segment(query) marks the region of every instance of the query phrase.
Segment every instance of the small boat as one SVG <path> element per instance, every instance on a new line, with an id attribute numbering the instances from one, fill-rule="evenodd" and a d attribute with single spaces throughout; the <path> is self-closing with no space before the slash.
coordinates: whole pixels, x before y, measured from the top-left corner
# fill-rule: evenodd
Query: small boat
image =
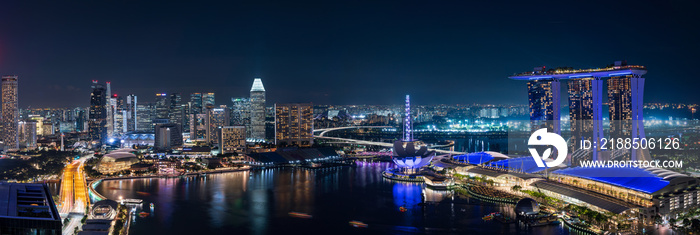
<path id="1" fill-rule="evenodd" d="M 353 220 L 355 221 L 350 221 L 349 224 L 354 227 L 359 228 L 367 228 L 368 226 L 368 225 L 360 221 L 359 221 Z"/>
<path id="2" fill-rule="evenodd" d="M 482 216 L 482 220 L 488 221 L 494 218 L 493 217 L 492 215 L 487 215 L 483 217 Z"/>
<path id="3" fill-rule="evenodd" d="M 150 213 L 144 212 L 140 212 L 139 215 L 141 218 L 144 218 L 150 215 Z"/>
<path id="4" fill-rule="evenodd" d="M 150 209 L 153 210 L 154 208 L 154 204 L 152 203 L 150 203 Z"/>
<path id="5" fill-rule="evenodd" d="M 296 212 L 288 212 L 289 216 L 297 218 L 309 219 L 313 217 L 313 216 L 306 213 Z"/>
<path id="6" fill-rule="evenodd" d="M 399 208 L 401 212 L 406 212 L 407 210 L 407 208 L 406 208 L 402 206 L 402 207 Z"/>

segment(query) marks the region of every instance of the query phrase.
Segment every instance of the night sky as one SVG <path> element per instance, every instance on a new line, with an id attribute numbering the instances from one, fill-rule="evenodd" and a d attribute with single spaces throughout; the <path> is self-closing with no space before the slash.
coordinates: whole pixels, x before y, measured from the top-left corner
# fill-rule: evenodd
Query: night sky
<path id="1" fill-rule="evenodd" d="M 465 104 L 478 103 L 501 104 L 525 104 L 527 100 L 525 82 L 506 79 L 512 73 L 532 70 L 535 66 L 584 68 L 604 66 L 616 60 L 647 66 L 645 101 L 700 103 L 700 80 L 695 69 L 700 66 L 700 20 L 697 3 L 669 1 L 540 2 L 518 1 L 514 3 L 490 1 L 381 1 L 325 1 L 301 3 L 294 1 L 266 2 L 262 1 L 222 4 L 200 1 L 184 3 L 145 1 L 3 1 L 0 5 L 0 74 L 15 74 L 20 76 L 20 107 L 68 107 L 89 105 L 90 80 L 111 81 L 113 93 L 121 94 L 136 93 L 141 101 L 153 101 L 155 93 L 184 92 L 216 92 L 218 104 L 230 104 L 230 97 L 247 96 L 254 77 L 262 77 L 267 92 L 268 104 L 276 102 L 313 102 L 317 104 L 402 104 L 404 94 L 411 94 L 414 102 L 420 104 Z"/>

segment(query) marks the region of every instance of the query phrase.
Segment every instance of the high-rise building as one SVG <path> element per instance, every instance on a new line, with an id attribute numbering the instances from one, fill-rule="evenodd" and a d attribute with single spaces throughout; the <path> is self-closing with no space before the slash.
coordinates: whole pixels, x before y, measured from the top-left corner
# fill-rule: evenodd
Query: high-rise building
<path id="1" fill-rule="evenodd" d="M 157 95 L 156 93 L 155 110 L 156 108 L 155 115 L 155 119 L 168 119 L 169 117 L 168 113 L 169 115 L 170 104 L 169 97 L 164 93 L 158 93 Z"/>
<path id="2" fill-rule="evenodd" d="M 136 131 L 138 126 L 138 121 L 137 100 L 137 96 L 133 94 L 129 94 L 131 95 L 128 95 L 126 100 L 125 109 L 126 112 L 124 113 L 126 122 L 126 132 L 129 132 Z M 148 112 L 147 115 L 151 115 L 151 112 Z"/>
<path id="3" fill-rule="evenodd" d="M 302 104 L 296 103 L 294 104 L 275 104 L 275 144 L 279 145 L 307 147 L 313 145 L 313 138 L 312 134 L 313 130 L 313 105 L 309 103 Z"/>
<path id="4" fill-rule="evenodd" d="M 6 76 L 2 76 L 1 85 L 2 98 L 1 100 L 2 104 L 1 109 L 2 114 L 0 119 L 2 123 L 0 132 L 2 140 L 6 149 L 19 149 L 18 130 L 19 115 L 18 102 L 18 76 L 12 75 L 8 75 Z"/>
<path id="5" fill-rule="evenodd" d="M 169 123 L 165 124 L 155 124 L 155 134 L 154 147 L 158 149 L 170 149 L 176 147 L 181 147 L 183 143 L 183 137 L 178 125 L 173 123 Z"/>
<path id="6" fill-rule="evenodd" d="M 645 139 L 643 120 L 643 97 L 644 83 L 645 79 L 635 73 L 623 76 L 614 76 L 607 80 L 608 92 L 609 115 L 610 121 L 610 132 L 611 138 Z M 649 150 L 639 150 L 630 152 L 632 160 L 650 160 Z"/>
<path id="7" fill-rule="evenodd" d="M 231 118 L 230 126 L 246 126 L 246 136 L 251 136 L 250 119 L 250 103 L 248 98 L 232 98 L 233 104 L 231 108 L 231 115 L 230 120 Z"/>
<path id="8" fill-rule="evenodd" d="M 603 137 L 602 122 L 601 116 L 602 112 L 602 79 L 591 77 L 581 77 L 568 80 L 569 108 L 571 135 L 570 146 L 572 150 L 579 149 L 575 146 L 580 145 L 580 141 L 585 140 L 595 143 Z M 592 154 L 592 159 L 597 161 L 599 151 L 593 149 Z"/>
<path id="9" fill-rule="evenodd" d="M 191 93 L 190 96 L 190 109 L 189 113 L 192 114 L 200 114 L 204 113 L 202 111 L 204 107 L 202 99 L 202 93 Z"/>
<path id="10" fill-rule="evenodd" d="M 208 124 L 207 126 L 208 115 L 206 114 L 190 114 L 190 140 L 193 141 L 202 142 L 206 142 L 207 140 L 207 134 Z"/>
<path id="11" fill-rule="evenodd" d="M 116 102 L 117 101 L 113 99 L 111 92 L 111 82 L 106 82 L 106 96 L 105 94 L 106 101 L 105 105 L 106 115 L 106 124 L 107 136 L 111 136 L 110 137 L 114 135 L 114 113 Z"/>
<path id="12" fill-rule="evenodd" d="M 182 99 L 180 93 L 171 93 L 170 97 L 169 116 L 169 123 L 171 123 L 175 124 L 179 126 L 179 130 L 183 130 L 183 126 L 185 122 L 185 118 L 186 108 L 187 106 L 182 103 Z"/>
<path id="13" fill-rule="evenodd" d="M 251 129 L 251 133 L 250 137 L 258 140 L 265 139 L 265 111 L 266 93 L 262 82 L 260 78 L 255 78 L 252 87 L 250 91 L 250 109 L 251 123 L 250 125 Z"/>
<path id="14" fill-rule="evenodd" d="M 98 142 L 102 144 L 107 136 L 106 121 L 106 103 L 107 99 L 106 94 L 106 89 L 100 84 L 95 80 L 93 80 L 91 88 L 92 88 L 88 121 L 88 130 L 89 140 Z"/>
<path id="15" fill-rule="evenodd" d="M 221 133 L 220 148 L 223 153 L 233 153 L 235 152 L 241 154 L 245 154 L 246 144 L 246 133 L 245 126 L 225 126 L 221 128 Z"/>
<path id="16" fill-rule="evenodd" d="M 527 83 L 528 91 L 528 95 L 530 111 L 531 129 L 534 130 L 545 127 L 556 133 L 561 133 L 559 124 L 560 118 L 560 84 L 559 80 L 534 80 Z"/>
<path id="17" fill-rule="evenodd" d="M 219 144 L 220 128 L 229 124 L 229 113 L 226 108 L 214 108 L 209 105 L 207 107 L 207 127 L 206 136 L 208 142 L 210 143 Z"/>
<path id="18" fill-rule="evenodd" d="M 215 101 L 215 93 L 213 93 L 209 92 L 211 93 L 206 93 L 202 94 L 202 107 L 206 107 L 207 105 L 211 105 L 216 106 Z"/>
<path id="19" fill-rule="evenodd" d="M 24 121 L 19 121 L 19 140 L 20 144 L 19 144 L 22 148 L 31 149 L 35 149 L 37 146 L 37 122 L 29 120 Z"/>
<path id="20" fill-rule="evenodd" d="M 75 128 L 77 132 L 82 132 L 86 130 L 85 126 L 86 124 L 85 112 L 84 109 L 80 108 L 76 108 L 74 111 L 76 114 L 75 124 Z"/>
<path id="21" fill-rule="evenodd" d="M 136 131 L 143 132 L 153 133 L 154 129 L 153 128 L 153 120 L 155 115 L 154 111 L 155 109 L 154 104 L 150 103 L 140 103 L 136 105 Z"/>

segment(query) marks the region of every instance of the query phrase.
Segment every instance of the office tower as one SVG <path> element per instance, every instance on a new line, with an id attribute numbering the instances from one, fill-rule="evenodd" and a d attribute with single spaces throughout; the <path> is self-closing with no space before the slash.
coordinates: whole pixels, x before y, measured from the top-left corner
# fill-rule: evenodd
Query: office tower
<path id="1" fill-rule="evenodd" d="M 106 90 L 97 80 L 93 80 L 91 88 L 92 88 L 89 112 L 88 123 L 88 132 L 89 140 L 94 141 L 98 143 L 103 143 L 107 135 L 106 122 Z"/>
<path id="2" fill-rule="evenodd" d="M 10 183 L 0 183 L 0 193 L 1 197 L 0 204 L 0 234 L 61 234 L 63 225 L 61 218 L 51 195 L 50 190 L 46 184 Z"/>
<path id="3" fill-rule="evenodd" d="M 81 108 L 77 108 L 73 111 L 76 113 L 75 126 L 77 132 L 81 132 L 85 131 L 85 122 L 86 124 L 85 111 Z"/>
<path id="4" fill-rule="evenodd" d="M 190 138 L 192 141 L 205 142 L 207 141 L 207 130 L 208 128 L 207 123 L 208 115 L 206 114 L 190 114 Z"/>
<path id="5" fill-rule="evenodd" d="M 210 105 L 206 106 L 207 112 L 207 125 L 206 134 L 207 142 L 217 144 L 219 143 L 220 128 L 229 124 L 229 113 L 226 108 L 214 108 Z"/>
<path id="6" fill-rule="evenodd" d="M 169 123 L 171 123 L 175 124 L 179 126 L 179 130 L 183 131 L 183 127 L 185 116 L 186 110 L 186 105 L 183 105 L 180 93 L 173 93 L 170 95 L 169 114 Z"/>
<path id="7" fill-rule="evenodd" d="M 3 143 L 6 150 L 11 149 L 19 149 L 18 130 L 19 113 L 18 104 L 18 76 L 11 75 L 2 76 L 1 85 L 1 89 L 2 95 L 1 99 L 2 105 L 1 110 L 2 114 L 0 119 L 2 123 L 0 132 Z"/>
<path id="8" fill-rule="evenodd" d="M 183 137 L 178 125 L 173 123 L 169 123 L 165 124 L 155 124 L 155 134 L 154 147 L 158 149 L 169 149 L 177 147 L 181 147 L 183 143 Z"/>
<path id="9" fill-rule="evenodd" d="M 20 121 L 18 126 L 19 134 L 19 138 L 20 146 L 27 149 L 35 149 L 37 146 L 37 122 L 29 120 L 24 121 Z"/>
<path id="10" fill-rule="evenodd" d="M 212 104 L 210 105 L 216 106 L 215 101 L 215 93 L 205 93 L 203 94 L 202 95 L 202 107 L 205 107 L 206 109 L 206 106 Z"/>
<path id="11" fill-rule="evenodd" d="M 246 147 L 246 130 L 245 126 L 225 126 L 221 128 L 221 133 L 220 148 L 223 154 L 230 153 L 234 153 L 244 154 Z"/>
<path id="12" fill-rule="evenodd" d="M 312 134 L 313 130 L 313 106 L 309 103 L 304 104 L 275 104 L 275 144 L 285 146 L 294 146 L 307 147 L 313 145 L 313 138 Z"/>
<path id="13" fill-rule="evenodd" d="M 528 89 L 528 96 L 530 112 L 531 130 L 535 130 L 546 127 L 551 131 L 560 134 L 560 87 L 560 81 L 555 79 L 551 80 L 536 80 L 528 81 L 527 85 Z"/>
<path id="14" fill-rule="evenodd" d="M 246 126 L 246 136 L 251 136 L 250 119 L 250 103 L 248 98 L 232 98 L 233 104 L 231 108 L 231 115 L 230 120 L 231 118 L 230 126 Z"/>
<path id="15" fill-rule="evenodd" d="M 143 132 L 148 132 L 153 133 L 153 124 L 152 126 L 154 115 L 154 111 L 155 109 L 153 103 L 140 103 L 136 105 L 136 131 Z"/>
<path id="16" fill-rule="evenodd" d="M 189 113 L 192 114 L 200 114 L 204 113 L 202 111 L 204 107 L 202 97 L 202 93 L 193 93 L 191 94 L 190 95 L 190 109 Z"/>
<path id="17" fill-rule="evenodd" d="M 250 91 L 250 109 L 251 123 L 250 125 L 251 129 L 251 133 L 250 138 L 261 140 L 265 139 L 265 103 L 266 95 L 264 87 L 262 82 L 260 78 L 255 78 L 252 87 Z"/>
<path id="18" fill-rule="evenodd" d="M 133 94 L 131 94 L 127 96 L 125 107 L 126 113 L 125 112 L 126 122 L 126 132 L 129 132 L 136 131 L 138 126 L 138 121 L 137 100 L 137 96 Z M 149 111 L 148 115 L 151 115 Z"/>
<path id="19" fill-rule="evenodd" d="M 111 92 L 111 82 L 106 82 L 106 96 L 105 94 L 106 100 L 105 106 L 106 114 L 106 122 L 107 136 L 111 136 L 110 137 L 114 135 L 114 105 L 116 105 L 115 99 L 114 101 Z"/>
<path id="20" fill-rule="evenodd" d="M 169 97 L 164 93 L 158 93 L 157 95 L 156 93 L 155 110 L 155 119 L 168 119 L 169 117 L 168 113 L 169 113 L 170 104 Z"/>

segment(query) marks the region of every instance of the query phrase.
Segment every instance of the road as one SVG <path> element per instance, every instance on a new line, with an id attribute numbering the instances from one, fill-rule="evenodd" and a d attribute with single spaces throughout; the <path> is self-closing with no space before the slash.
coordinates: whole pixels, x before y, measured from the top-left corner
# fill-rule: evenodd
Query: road
<path id="1" fill-rule="evenodd" d="M 72 234 L 75 228 L 80 225 L 80 221 L 85 212 L 85 208 L 89 207 L 89 199 L 83 166 L 85 158 L 79 160 L 75 160 L 64 168 L 61 184 L 59 204 L 59 212 L 62 218 L 71 218 L 70 223 L 63 230 L 65 234 Z"/>

